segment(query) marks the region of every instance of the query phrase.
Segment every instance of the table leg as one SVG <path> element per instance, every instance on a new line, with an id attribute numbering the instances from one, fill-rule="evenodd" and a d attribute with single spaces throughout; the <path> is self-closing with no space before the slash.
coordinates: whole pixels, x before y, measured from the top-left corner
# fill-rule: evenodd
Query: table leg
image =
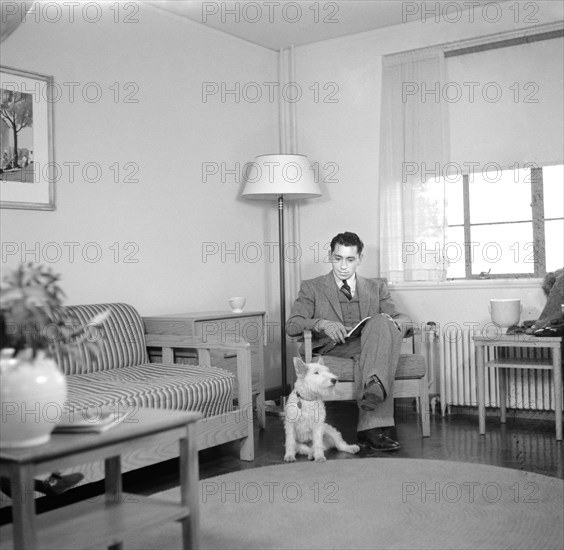
<path id="1" fill-rule="evenodd" d="M 552 351 L 553 357 L 554 398 L 555 410 L 556 436 L 557 441 L 561 441 L 563 437 L 562 420 L 563 420 L 562 401 L 562 365 L 561 350 L 560 346 L 555 346 Z"/>
<path id="2" fill-rule="evenodd" d="M 498 371 L 499 380 L 500 402 L 500 423 L 506 423 L 506 415 L 507 393 L 507 369 L 503 368 L 499 368 Z"/>
<path id="3" fill-rule="evenodd" d="M 258 424 L 260 429 L 266 429 L 266 416 L 265 401 L 265 397 L 264 390 L 261 390 L 257 395 L 256 400 L 257 416 Z"/>
<path id="4" fill-rule="evenodd" d="M 200 537 L 199 526 L 200 522 L 199 505 L 199 477 L 198 454 L 195 435 L 196 423 L 190 423 L 187 426 L 186 438 L 179 439 L 180 461 L 180 483 L 181 501 L 183 505 L 188 506 L 189 510 L 189 516 L 182 521 L 183 545 L 184 550 L 196 550 L 200 548 Z"/>
<path id="5" fill-rule="evenodd" d="M 10 478 L 12 499 L 14 546 L 15 550 L 35 550 L 37 547 L 37 535 L 35 525 L 35 507 L 33 469 L 28 466 L 14 467 Z"/>
<path id="6" fill-rule="evenodd" d="M 251 356 L 250 345 L 244 350 L 238 350 L 237 357 L 237 376 L 239 383 L 238 391 L 239 393 L 239 405 L 243 419 L 247 423 L 248 429 L 248 436 L 242 439 L 240 445 L 240 459 L 250 461 L 254 460 L 254 437 L 252 404 L 253 406 L 252 383 Z"/>
<path id="7" fill-rule="evenodd" d="M 105 459 L 105 489 L 106 501 L 109 503 L 119 503 L 122 498 L 122 488 L 121 465 L 121 461 L 120 456 L 115 456 Z"/>
<path id="8" fill-rule="evenodd" d="M 485 353 L 484 346 L 480 345 L 476 345 L 477 386 L 477 397 L 478 405 L 479 427 L 479 432 L 481 435 L 485 435 L 485 363 Z"/>
<path id="9" fill-rule="evenodd" d="M 120 503 L 123 497 L 122 492 L 121 460 L 120 456 L 115 456 L 105 459 L 105 497 L 107 503 Z M 116 542 L 108 547 L 108 550 L 123 550 L 123 542 Z"/>

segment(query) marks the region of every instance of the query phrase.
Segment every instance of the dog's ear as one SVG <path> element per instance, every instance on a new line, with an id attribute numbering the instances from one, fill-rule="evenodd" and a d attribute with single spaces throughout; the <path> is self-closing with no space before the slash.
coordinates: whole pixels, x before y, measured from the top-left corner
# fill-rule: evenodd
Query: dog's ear
<path id="1" fill-rule="evenodd" d="M 298 357 L 294 357 L 294 366 L 296 374 L 299 377 L 304 377 L 307 373 L 308 368 L 307 365 L 302 359 Z"/>
<path id="2" fill-rule="evenodd" d="M 325 365 L 325 363 L 323 359 L 323 355 L 322 357 L 321 355 L 317 357 L 317 361 L 316 361 L 318 364 Z"/>

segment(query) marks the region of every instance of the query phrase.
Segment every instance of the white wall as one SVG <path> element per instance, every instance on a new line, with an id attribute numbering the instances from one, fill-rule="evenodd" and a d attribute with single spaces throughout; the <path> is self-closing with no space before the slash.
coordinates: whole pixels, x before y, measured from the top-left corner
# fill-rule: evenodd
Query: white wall
<path id="1" fill-rule="evenodd" d="M 63 276 L 62 285 L 70 304 L 120 300 L 135 305 L 142 314 L 228 309 L 228 296 L 246 295 L 248 310 L 272 309 L 272 295 L 277 296 L 276 264 L 273 276 L 266 262 L 248 263 L 241 254 L 221 255 L 221 251 L 242 249 L 246 243 L 268 240 L 276 221 L 276 208 L 238 198 L 240 187 L 233 175 L 211 175 L 204 184 L 201 163 L 215 163 L 230 170 L 262 153 L 278 150 L 278 114 L 276 102 L 236 102 L 234 97 L 209 96 L 207 102 L 202 102 L 202 81 L 234 88 L 234 83 L 275 81 L 277 72 L 277 53 L 143 5 L 132 23 L 114 22 L 115 4 L 105 3 L 103 17 L 93 24 L 78 14 L 72 22 L 65 16 L 54 22 L 29 18 L 2 45 L 2 65 L 53 76 L 64 92 L 72 88 L 78 93 L 73 102 L 66 93 L 54 106 L 55 159 L 65 175 L 56 186 L 57 211 L 1 210 L 2 241 L 17 246 L 17 253 L 2 259 L 2 267 L 24 261 L 41 261 Z M 94 163 L 102 171 L 100 181 L 88 183 L 79 175 L 87 163 Z M 138 166 L 137 183 L 124 182 L 126 162 Z M 81 91 L 95 92 L 97 84 L 102 91 L 101 101 L 87 102 Z M 71 183 L 67 175 L 69 163 L 79 163 L 76 180 Z M 137 103 L 125 103 L 123 94 L 136 90 Z M 111 89 L 116 82 L 122 95 L 117 102 Z M 266 373 L 276 381 L 278 369 L 274 364 Z M 123 170 L 118 182 L 113 182 L 116 164 Z M 82 252 L 93 258 L 101 251 L 98 261 L 85 261 Z M 203 257 L 202 246 L 210 253 Z"/>
<path id="2" fill-rule="evenodd" d="M 89 184 L 79 177 L 72 183 L 63 177 L 57 185 L 57 211 L 0 210 L 3 243 L 15 243 L 19 253 L 2 259 L 2 267 L 26 260 L 49 261 L 43 252 L 60 245 L 63 256 L 51 265 L 62 277 L 69 304 L 119 300 L 134 304 L 142 314 L 225 309 L 230 295 L 247 295 L 247 310 L 267 310 L 270 324 L 278 322 L 278 257 L 270 258 L 264 243 L 277 242 L 276 208 L 272 205 L 238 199 L 239 187 L 231 174 L 210 176 L 204 184 L 201 163 L 216 163 L 230 170 L 262 153 L 278 152 L 278 107 L 264 98 L 254 103 L 215 96 L 202 102 L 202 81 L 233 88 L 234 83 L 277 81 L 277 53 L 144 6 L 137 15 L 138 23 L 114 23 L 115 12 L 107 12 L 98 23 L 62 19 L 56 23 L 28 20 L 2 44 L 2 65 L 53 75 L 58 83 L 98 83 L 103 91 L 103 100 L 90 103 L 79 97 L 72 102 L 65 98 L 55 104 L 55 160 L 65 169 L 65 163 L 79 163 L 79 172 L 89 161 L 97 164 L 104 174 L 99 182 Z M 356 230 L 368 244 L 362 274 L 371 275 L 376 267 L 380 73 L 381 55 L 515 28 L 511 19 L 495 25 L 477 20 L 472 23 L 416 23 L 296 48 L 296 72 L 303 96 L 297 103 L 297 151 L 320 163 L 324 196 L 299 205 L 301 276 L 312 277 L 330 269 L 323 259 L 328 241 L 337 231 Z M 448 293 L 440 287 L 395 290 L 397 297 L 416 321 L 483 318 L 486 289 L 477 301 L 475 290 L 464 289 Z M 266 385 L 273 388 L 279 380 L 277 328 L 266 352 Z M 130 162 L 138 165 L 137 183 L 114 182 L 110 167 Z M 131 81 L 138 86 L 138 103 L 115 102 L 110 87 L 116 83 L 122 92 Z M 559 2 L 540 3 L 542 23 L 563 18 Z M 96 243 L 103 253 L 98 261 L 88 262 L 82 256 L 86 243 Z M 515 289 L 529 297 L 535 308 L 543 305 L 538 290 Z M 258 262 L 243 253 L 255 251 L 252 242 L 263 248 Z M 77 243 L 73 262 L 69 256 L 70 246 L 63 243 Z M 132 252 L 137 263 L 127 263 L 125 253 Z M 114 242 L 120 249 L 117 263 L 114 256 Z M 202 246 L 211 253 L 204 259 Z M 130 242 L 137 248 L 124 248 Z"/>
<path id="3" fill-rule="evenodd" d="M 357 232 L 366 244 L 364 261 L 358 273 L 373 277 L 377 273 L 378 237 L 378 156 L 380 137 L 381 62 L 384 55 L 518 29 L 529 29 L 532 25 L 526 22 L 534 19 L 540 24 L 562 21 L 562 5 L 554 2 L 537 2 L 539 9 L 534 18 L 526 18 L 523 12 L 518 17 L 509 9 L 504 9 L 501 19 L 495 23 L 480 16 L 480 10 L 476 11 L 473 20 L 466 14 L 457 23 L 438 22 L 431 16 L 424 22 L 416 22 L 295 48 L 297 78 L 304 90 L 313 85 L 322 90 L 327 86 L 327 94 L 338 85 L 338 93 L 331 98 L 337 102 L 323 101 L 323 94 L 316 103 L 311 95 L 297 105 L 300 151 L 322 164 L 331 163 L 331 169 L 338 165 L 337 181 L 324 184 L 324 198 L 309 201 L 300 207 L 301 248 L 305 253 L 301 268 L 303 277 L 313 277 L 330 269 L 308 250 L 317 243 L 326 244 L 336 233 L 347 230 Z M 441 284 L 396 286 L 393 292 L 397 300 L 419 324 L 433 319 L 437 322 L 488 322 L 487 303 L 490 298 L 516 297 L 522 299 L 524 307 L 523 319 L 535 318 L 545 304 L 538 280 L 523 282 L 478 281 L 470 284 L 447 283 Z"/>

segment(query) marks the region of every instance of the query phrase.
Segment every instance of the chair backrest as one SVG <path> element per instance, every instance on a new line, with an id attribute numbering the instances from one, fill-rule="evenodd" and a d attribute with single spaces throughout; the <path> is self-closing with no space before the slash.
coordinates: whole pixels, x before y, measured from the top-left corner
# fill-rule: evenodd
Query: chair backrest
<path id="1" fill-rule="evenodd" d="M 70 315 L 74 326 L 89 326 L 88 337 L 76 346 L 71 354 L 64 352 L 62 343 L 54 342 L 54 358 L 65 375 L 81 374 L 139 365 L 148 362 L 147 351 L 145 341 L 143 320 L 137 311 L 131 305 L 120 303 L 104 303 L 98 304 L 65 306 L 66 313 Z M 100 326 L 91 326 L 93 317 L 105 311 L 110 311 L 109 318 Z M 93 354 L 90 350 L 94 347 L 92 344 L 96 345 L 97 353 Z"/>

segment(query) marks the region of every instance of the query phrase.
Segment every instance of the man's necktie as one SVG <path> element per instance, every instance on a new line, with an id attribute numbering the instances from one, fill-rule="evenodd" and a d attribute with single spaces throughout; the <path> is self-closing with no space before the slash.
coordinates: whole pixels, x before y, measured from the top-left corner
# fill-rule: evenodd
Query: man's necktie
<path id="1" fill-rule="evenodd" d="M 340 289 L 342 293 L 346 296 L 349 301 L 352 300 L 352 295 L 350 287 L 347 282 L 348 281 L 344 280 L 342 285 Z"/>

